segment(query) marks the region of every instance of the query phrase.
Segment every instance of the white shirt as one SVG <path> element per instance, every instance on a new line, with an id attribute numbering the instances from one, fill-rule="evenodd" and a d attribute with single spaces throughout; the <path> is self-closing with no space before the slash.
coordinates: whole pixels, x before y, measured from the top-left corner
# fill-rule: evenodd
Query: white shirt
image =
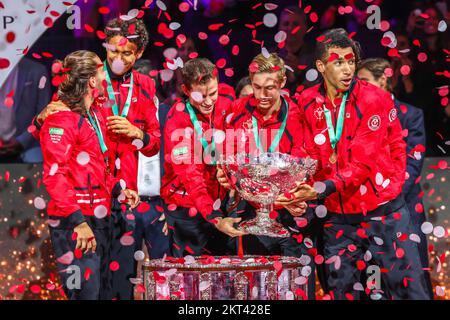
<path id="1" fill-rule="evenodd" d="M 138 192 L 140 196 L 159 196 L 160 194 L 161 181 L 160 172 L 160 153 L 157 154 L 151 157 L 146 157 L 139 151 L 138 170 L 138 178 L 137 182 L 138 188 Z M 159 122 L 158 112 L 159 108 L 159 104 L 156 98 L 155 100 L 156 110 L 156 116 Z"/>

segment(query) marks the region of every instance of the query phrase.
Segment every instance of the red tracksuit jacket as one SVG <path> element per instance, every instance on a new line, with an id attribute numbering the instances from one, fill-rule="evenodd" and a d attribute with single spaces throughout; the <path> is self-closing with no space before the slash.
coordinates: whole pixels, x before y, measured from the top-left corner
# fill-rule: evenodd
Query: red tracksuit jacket
<path id="1" fill-rule="evenodd" d="M 300 110 L 303 114 L 304 124 L 305 146 L 308 153 L 319 161 L 319 170 L 315 176 L 315 181 L 323 181 L 326 186 L 325 194 L 328 195 L 325 201 L 326 208 L 332 213 L 365 214 L 394 199 L 401 193 L 401 184 L 398 171 L 402 170 L 404 179 L 404 171 L 401 163 L 406 157 L 404 146 L 401 135 L 397 135 L 399 123 L 398 118 L 391 116 L 390 120 L 388 111 L 395 107 L 392 99 L 381 90 L 363 81 L 354 80 L 350 89 L 345 114 L 342 136 L 336 147 L 337 153 L 337 161 L 333 165 L 330 161 L 332 151 L 323 108 L 327 108 L 331 111 L 334 127 L 342 99 L 335 100 L 336 111 L 326 96 L 324 84 L 320 84 L 306 90 L 299 96 L 299 102 Z M 391 159 L 401 159 L 396 162 Z M 394 143 L 388 139 L 395 139 Z"/>
<path id="2" fill-rule="evenodd" d="M 40 131 L 40 139 L 44 160 L 44 174 L 43 181 L 51 198 L 47 211 L 50 218 L 61 220 L 60 226 L 65 225 L 69 227 L 73 227 L 85 221 L 85 216 L 92 216 L 96 213 L 97 217 L 110 214 L 111 200 L 114 185 L 116 193 L 120 192 L 120 186 L 111 174 L 106 173 L 106 165 L 96 133 L 88 118 L 71 111 L 62 111 L 50 115 L 45 121 Z M 96 114 L 104 132 L 105 134 L 104 120 L 101 113 L 93 105 L 90 112 Z"/>
<path id="3" fill-rule="evenodd" d="M 248 96 L 237 100 L 232 105 L 233 114 L 230 120 L 224 127 L 228 130 L 232 130 L 233 135 L 227 134 L 227 150 L 231 150 L 233 146 L 235 151 L 242 152 L 244 148 L 247 153 L 257 153 L 257 149 L 253 131 L 252 116 L 256 118 L 262 147 L 264 152 L 267 152 L 275 136 L 278 132 L 285 117 L 287 114 L 287 121 L 285 130 L 277 147 L 274 151 L 289 154 L 300 157 L 306 157 L 307 155 L 303 145 L 303 134 L 302 123 L 297 105 L 288 97 L 282 97 L 282 104 L 279 111 L 265 121 L 263 116 L 256 108 L 257 101 L 252 94 Z M 242 141 L 245 139 L 245 148 Z"/>
<path id="4" fill-rule="evenodd" d="M 207 220 L 209 215 L 213 212 L 213 204 L 218 199 L 224 200 L 226 192 L 219 184 L 216 177 L 217 166 L 205 163 L 200 155 L 204 150 L 200 141 L 194 142 L 194 134 L 195 130 L 183 101 L 174 104 L 167 116 L 164 134 L 164 166 L 165 172 L 162 179 L 161 196 L 168 204 L 174 204 L 179 207 L 194 208 Z M 201 114 L 193 107 L 204 133 L 211 133 L 211 129 L 223 130 L 226 117 L 230 112 L 232 101 L 227 98 L 219 96 L 212 114 L 207 117 Z M 218 151 L 222 148 L 223 141 L 216 140 Z M 211 144 L 211 136 L 206 134 L 207 142 Z"/>
<path id="5" fill-rule="evenodd" d="M 126 187 L 137 191 L 138 161 L 138 152 L 140 151 L 144 155 L 149 157 L 158 153 L 160 146 L 160 138 L 159 123 L 156 117 L 157 110 L 155 104 L 155 86 L 154 82 L 150 77 L 133 70 L 134 84 L 132 99 L 127 118 L 130 123 L 144 131 L 143 147 L 139 150 L 132 144 L 133 140 L 124 136 L 115 134 L 108 130 L 107 133 L 107 145 L 111 155 L 110 160 L 111 171 L 115 177 L 122 179 L 126 182 Z M 121 93 L 116 96 L 120 116 L 128 94 L 131 71 L 121 77 L 116 77 L 107 66 L 114 91 Z M 105 118 L 113 115 L 112 108 L 101 108 L 102 112 Z M 105 85 L 105 95 L 109 94 Z"/>

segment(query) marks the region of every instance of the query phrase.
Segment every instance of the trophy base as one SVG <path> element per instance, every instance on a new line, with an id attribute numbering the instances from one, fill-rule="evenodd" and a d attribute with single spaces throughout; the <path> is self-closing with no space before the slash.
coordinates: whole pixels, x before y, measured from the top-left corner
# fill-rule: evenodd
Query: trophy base
<path id="1" fill-rule="evenodd" d="M 253 219 L 243 222 L 239 225 L 237 229 L 253 235 L 260 236 L 266 236 L 278 238 L 285 238 L 290 237 L 290 232 L 279 223 L 269 217 L 268 213 L 264 212 L 257 212 L 257 216 Z"/>

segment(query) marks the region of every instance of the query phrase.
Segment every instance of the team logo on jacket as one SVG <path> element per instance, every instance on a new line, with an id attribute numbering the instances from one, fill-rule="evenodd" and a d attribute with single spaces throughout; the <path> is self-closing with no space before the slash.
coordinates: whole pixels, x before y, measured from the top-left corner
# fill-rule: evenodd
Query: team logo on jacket
<path id="1" fill-rule="evenodd" d="M 318 107 L 314 112 L 314 116 L 316 117 L 316 119 L 320 121 L 323 120 L 324 116 L 324 110 L 322 106 Z"/>
<path id="2" fill-rule="evenodd" d="M 137 97 L 134 97 L 131 99 L 133 103 L 136 103 L 137 101 Z"/>
<path id="3" fill-rule="evenodd" d="M 380 116 L 376 115 L 374 115 L 369 119 L 368 124 L 369 128 L 373 131 L 375 131 L 379 129 L 381 125 L 381 120 Z"/>
<path id="4" fill-rule="evenodd" d="M 248 120 L 244 122 L 242 126 L 245 131 L 248 132 L 253 130 L 253 128 L 252 119 L 248 119 Z"/>
<path id="5" fill-rule="evenodd" d="M 389 114 L 389 118 L 390 122 L 393 122 L 397 117 L 397 110 L 394 108 L 390 110 Z"/>

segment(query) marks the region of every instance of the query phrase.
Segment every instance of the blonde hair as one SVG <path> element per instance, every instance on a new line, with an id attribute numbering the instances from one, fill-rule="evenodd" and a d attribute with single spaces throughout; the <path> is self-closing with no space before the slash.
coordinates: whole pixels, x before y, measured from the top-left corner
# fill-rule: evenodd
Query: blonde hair
<path id="1" fill-rule="evenodd" d="M 249 68 L 249 74 L 251 79 L 253 78 L 254 74 L 259 73 L 272 73 L 276 72 L 278 74 L 278 78 L 281 82 L 283 80 L 286 74 L 286 69 L 284 60 L 275 53 L 271 53 L 267 58 L 262 54 L 257 55 L 252 61 Z M 257 72 L 253 69 L 252 65 L 257 66 Z"/>

